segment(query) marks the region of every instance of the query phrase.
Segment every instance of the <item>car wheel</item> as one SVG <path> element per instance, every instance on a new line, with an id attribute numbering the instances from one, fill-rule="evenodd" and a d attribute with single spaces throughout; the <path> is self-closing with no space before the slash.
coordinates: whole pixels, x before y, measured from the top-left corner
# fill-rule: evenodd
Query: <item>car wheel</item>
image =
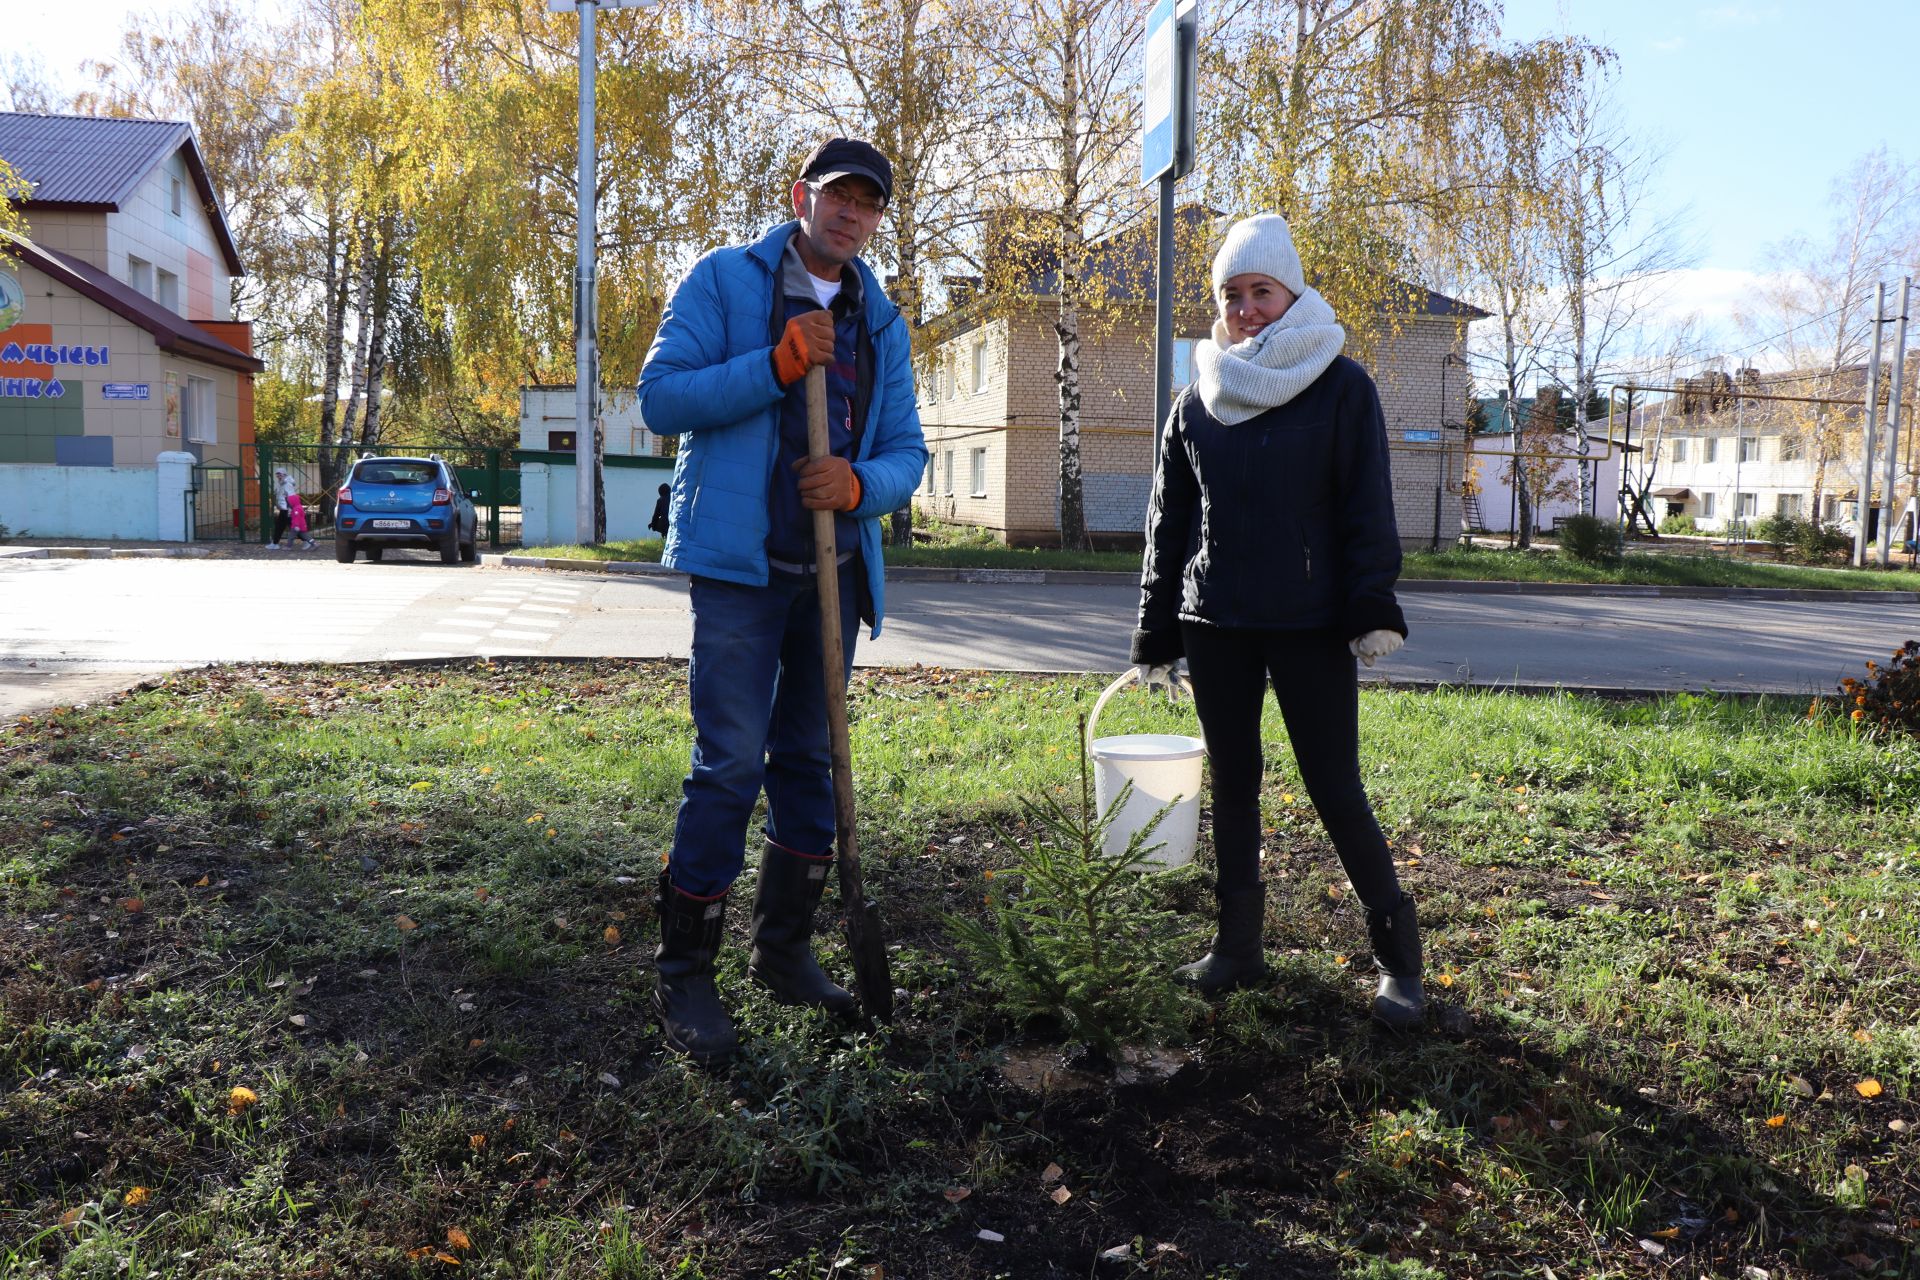
<path id="1" fill-rule="evenodd" d="M 462 549 L 461 558 L 465 563 L 475 563 L 479 558 L 477 540 L 466 543 Z"/>
<path id="2" fill-rule="evenodd" d="M 385 547 L 378 545 L 369 545 L 363 549 L 366 560 L 370 562 L 379 562 L 383 558 Z"/>
<path id="3" fill-rule="evenodd" d="M 335 550 L 337 563 L 346 564 L 353 562 L 355 551 L 354 541 L 350 538 L 338 537 L 335 541 Z"/>
<path id="4" fill-rule="evenodd" d="M 459 562 L 461 556 L 458 530 L 456 526 L 439 546 L 440 559 L 443 564 L 453 564 Z"/>

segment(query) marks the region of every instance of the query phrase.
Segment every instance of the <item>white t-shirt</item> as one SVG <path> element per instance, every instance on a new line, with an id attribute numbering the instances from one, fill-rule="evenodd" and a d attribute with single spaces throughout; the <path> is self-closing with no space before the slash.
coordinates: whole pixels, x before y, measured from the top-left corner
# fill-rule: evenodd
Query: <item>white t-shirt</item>
<path id="1" fill-rule="evenodd" d="M 833 300 L 842 291 L 842 283 L 839 279 L 828 281 L 808 272 L 808 279 L 822 308 L 829 308 Z"/>

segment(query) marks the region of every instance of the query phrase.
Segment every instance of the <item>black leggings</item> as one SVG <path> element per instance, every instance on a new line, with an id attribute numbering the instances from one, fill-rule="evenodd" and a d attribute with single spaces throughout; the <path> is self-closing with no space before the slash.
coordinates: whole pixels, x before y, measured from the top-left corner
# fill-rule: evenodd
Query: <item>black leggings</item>
<path id="1" fill-rule="evenodd" d="M 1188 670 L 1212 769 L 1213 833 L 1221 887 L 1248 887 L 1258 881 L 1261 840 L 1260 789 L 1264 764 L 1260 733 L 1265 685 L 1270 679 L 1308 796 L 1325 825 L 1351 883 L 1365 907 L 1388 911 L 1400 904 L 1401 892 L 1388 850 L 1363 787 L 1358 760 L 1356 659 L 1333 632 L 1237 629 L 1182 622 Z"/>
<path id="2" fill-rule="evenodd" d="M 285 539 L 291 525 L 291 516 L 289 512 L 284 510 L 278 510 L 275 514 L 275 526 L 272 540 L 277 543 Z"/>

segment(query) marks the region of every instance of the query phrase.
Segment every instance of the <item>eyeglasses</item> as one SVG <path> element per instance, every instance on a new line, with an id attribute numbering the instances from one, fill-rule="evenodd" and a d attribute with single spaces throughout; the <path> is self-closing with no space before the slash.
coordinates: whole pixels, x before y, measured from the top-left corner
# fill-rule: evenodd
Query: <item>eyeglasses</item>
<path id="1" fill-rule="evenodd" d="M 885 210 L 886 202 L 883 198 L 864 195 L 837 184 L 825 186 L 808 183 L 808 189 L 838 207 L 849 208 L 867 217 L 877 217 Z"/>

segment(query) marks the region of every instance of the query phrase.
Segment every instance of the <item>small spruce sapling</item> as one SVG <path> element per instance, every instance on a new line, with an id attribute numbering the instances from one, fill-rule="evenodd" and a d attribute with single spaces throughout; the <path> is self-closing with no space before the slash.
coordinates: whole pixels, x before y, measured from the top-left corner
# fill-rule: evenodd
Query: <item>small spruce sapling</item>
<path id="1" fill-rule="evenodd" d="M 1079 722 L 1079 792 L 1076 804 L 1047 795 L 1020 803 L 1033 835 L 1029 843 L 1007 840 L 1019 852 L 1016 867 L 989 875 L 986 921 L 956 917 L 950 921 L 962 946 L 975 958 L 984 979 L 1003 998 L 1002 1009 L 1019 1023 L 1054 1021 L 1066 1037 L 1114 1058 L 1123 1044 L 1169 1044 L 1184 1039 L 1196 1006 L 1192 996 L 1172 981 L 1170 959 L 1186 930 L 1177 915 L 1155 905 L 1142 883 L 1142 870 L 1160 844 L 1151 838 L 1172 805 L 1165 806 L 1112 857 L 1105 852 L 1106 833 L 1131 794 L 1130 782 L 1101 814 L 1090 778 L 1084 715 Z"/>

